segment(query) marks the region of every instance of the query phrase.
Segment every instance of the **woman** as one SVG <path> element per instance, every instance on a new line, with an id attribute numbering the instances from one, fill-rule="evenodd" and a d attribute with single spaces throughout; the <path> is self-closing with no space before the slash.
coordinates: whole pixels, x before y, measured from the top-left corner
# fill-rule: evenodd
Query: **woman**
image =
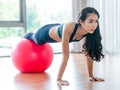
<path id="1" fill-rule="evenodd" d="M 58 85 L 69 85 L 69 82 L 65 80 L 62 80 L 62 77 L 68 61 L 69 57 L 69 42 L 79 41 L 84 37 L 86 37 L 86 40 L 84 45 L 83 46 L 86 52 L 87 61 L 89 77 L 92 78 L 89 80 L 94 81 L 96 81 L 101 82 L 99 81 L 104 81 L 104 79 L 96 77 L 94 77 L 93 72 L 93 61 L 99 61 L 105 56 L 102 53 L 101 34 L 100 36 L 99 25 L 98 18 L 99 20 L 99 14 L 95 8 L 91 7 L 87 7 L 82 10 L 82 11 L 79 15 L 78 19 L 78 23 L 74 22 L 72 22 L 65 24 L 48 24 L 42 27 L 34 33 L 29 33 L 24 36 L 24 38 L 29 39 L 33 41 L 37 44 L 43 44 L 47 42 L 61 42 L 62 44 L 62 48 L 63 56 L 62 61 L 58 75 L 57 80 Z"/>

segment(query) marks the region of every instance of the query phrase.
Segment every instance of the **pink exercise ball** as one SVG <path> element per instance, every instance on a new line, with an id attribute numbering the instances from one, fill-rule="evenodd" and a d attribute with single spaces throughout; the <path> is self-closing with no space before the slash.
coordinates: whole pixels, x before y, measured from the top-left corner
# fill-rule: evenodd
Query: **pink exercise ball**
<path id="1" fill-rule="evenodd" d="M 12 61 L 15 67 L 21 72 L 26 72 L 24 73 L 31 72 L 43 72 L 52 64 L 53 58 L 53 51 L 49 43 L 47 43 L 39 45 L 36 44 L 32 41 L 27 39 L 23 39 L 19 42 L 18 42 L 16 46 L 12 49 L 12 53 L 11 55 Z"/>

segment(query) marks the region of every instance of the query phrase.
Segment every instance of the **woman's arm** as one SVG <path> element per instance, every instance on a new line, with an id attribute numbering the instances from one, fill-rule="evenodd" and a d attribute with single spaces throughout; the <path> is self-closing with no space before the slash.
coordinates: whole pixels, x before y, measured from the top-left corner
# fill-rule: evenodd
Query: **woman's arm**
<path id="1" fill-rule="evenodd" d="M 71 28 L 71 25 L 68 25 L 64 26 L 64 27 L 62 39 L 62 52 L 63 50 L 62 54 L 63 52 L 62 62 L 59 70 L 58 75 L 57 81 L 59 85 L 69 85 L 69 82 L 65 80 L 62 80 L 62 77 L 68 62 L 69 56 L 69 41 L 71 33 L 71 31 L 70 30 L 74 27 L 72 26 Z"/>
<path id="2" fill-rule="evenodd" d="M 87 57 L 87 64 L 89 77 L 93 77 L 93 61 L 88 55 Z"/>
<path id="3" fill-rule="evenodd" d="M 88 72 L 90 79 L 90 81 L 97 81 L 100 82 L 105 80 L 102 78 L 94 77 L 93 72 L 93 62 L 92 58 L 87 55 L 87 60 Z"/>

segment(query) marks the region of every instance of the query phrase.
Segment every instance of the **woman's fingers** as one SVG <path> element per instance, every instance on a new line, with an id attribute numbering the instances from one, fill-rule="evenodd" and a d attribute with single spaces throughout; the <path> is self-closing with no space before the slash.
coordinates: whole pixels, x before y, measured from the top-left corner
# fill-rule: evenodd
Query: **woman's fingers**
<path id="1" fill-rule="evenodd" d="M 106 81 L 102 78 L 94 77 L 92 77 L 91 76 L 90 81 L 94 81 L 101 82 Z"/>
<path id="2" fill-rule="evenodd" d="M 68 86 L 69 84 L 69 82 L 65 80 L 61 80 L 57 81 L 57 84 L 61 86 Z"/>

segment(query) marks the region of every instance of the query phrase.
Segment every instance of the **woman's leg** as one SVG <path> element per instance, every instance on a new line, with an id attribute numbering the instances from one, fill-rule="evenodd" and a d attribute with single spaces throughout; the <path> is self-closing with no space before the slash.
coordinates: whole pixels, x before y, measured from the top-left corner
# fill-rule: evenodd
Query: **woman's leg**
<path id="1" fill-rule="evenodd" d="M 35 37 L 35 34 L 31 32 L 30 32 L 26 34 L 25 34 L 23 38 L 31 40 L 37 44 L 38 44 L 38 43 Z"/>

